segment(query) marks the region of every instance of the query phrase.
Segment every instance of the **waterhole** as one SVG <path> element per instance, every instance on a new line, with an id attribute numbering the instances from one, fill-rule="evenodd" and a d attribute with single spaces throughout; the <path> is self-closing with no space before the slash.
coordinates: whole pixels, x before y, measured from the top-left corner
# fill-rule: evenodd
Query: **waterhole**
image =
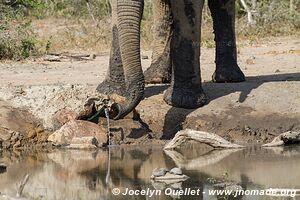
<path id="1" fill-rule="evenodd" d="M 164 152 L 161 147 L 123 147 L 111 146 L 109 152 L 107 149 L 94 151 L 56 150 L 49 152 L 0 152 L 0 162 L 7 164 L 7 171 L 0 174 L 0 193 L 14 196 L 16 193 L 16 185 L 27 174 L 31 175 L 23 194 L 31 199 L 131 199 L 174 199 L 178 192 L 171 191 L 180 189 L 185 190 L 190 188 L 201 192 L 197 195 L 183 195 L 180 199 L 222 199 L 216 195 L 208 195 L 208 190 L 215 188 L 214 184 L 229 182 L 240 186 L 245 189 L 262 190 L 272 188 L 283 188 L 300 189 L 300 147 L 262 149 L 256 146 L 241 150 L 221 150 L 207 151 L 199 148 L 188 148 L 177 151 Z M 151 182 L 150 178 L 153 168 L 164 167 L 170 169 L 174 167 L 180 167 L 186 175 L 190 177 L 187 181 L 169 185 L 163 183 Z M 274 197 L 248 196 L 243 195 L 237 198 L 231 197 L 226 199 L 274 199 Z M 123 194 L 128 190 L 133 194 L 139 194 L 135 196 L 114 195 L 115 187 Z M 149 193 L 141 193 L 148 190 L 163 191 L 154 196 L 150 197 Z M 284 197 L 275 199 L 297 199 Z"/>

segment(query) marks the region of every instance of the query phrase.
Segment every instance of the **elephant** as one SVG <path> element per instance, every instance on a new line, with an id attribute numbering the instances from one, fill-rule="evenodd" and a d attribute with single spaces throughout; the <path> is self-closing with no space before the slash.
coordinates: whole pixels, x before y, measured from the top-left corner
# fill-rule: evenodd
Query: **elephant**
<path id="1" fill-rule="evenodd" d="M 170 82 L 170 86 L 164 93 L 164 101 L 171 106 L 189 109 L 194 109 L 202 106 L 206 104 L 207 98 L 202 88 L 201 82 L 200 65 L 200 49 L 201 23 L 202 11 L 204 0 L 153 0 L 154 28 L 154 46 L 151 65 L 144 74 L 141 66 L 140 43 L 140 29 L 143 12 L 144 0 L 112 0 L 111 4 L 112 8 L 112 43 L 110 55 L 109 69 L 105 79 L 97 88 L 97 92 L 108 94 L 116 93 L 126 98 L 125 103 L 113 104 L 112 108 L 114 111 L 113 119 L 119 119 L 124 117 L 134 109 L 143 98 L 144 93 L 145 83 L 166 83 Z M 245 81 L 245 77 L 237 63 L 237 57 L 235 29 L 235 0 L 208 0 L 208 4 L 212 15 L 216 47 L 216 55 L 215 57 L 216 69 L 212 77 L 214 82 L 240 82 Z"/>

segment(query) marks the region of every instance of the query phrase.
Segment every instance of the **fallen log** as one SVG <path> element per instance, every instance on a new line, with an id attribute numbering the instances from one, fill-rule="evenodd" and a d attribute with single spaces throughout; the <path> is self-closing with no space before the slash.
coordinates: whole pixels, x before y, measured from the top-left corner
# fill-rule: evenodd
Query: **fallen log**
<path id="1" fill-rule="evenodd" d="M 273 139 L 273 141 L 269 143 L 263 145 L 263 147 L 270 147 L 283 146 L 292 144 L 296 144 L 300 143 L 300 132 L 297 132 L 290 131 L 283 133 Z"/>
<path id="2" fill-rule="evenodd" d="M 45 61 L 54 62 L 61 62 L 65 61 L 67 62 L 71 60 L 80 61 L 86 61 L 93 60 L 97 57 L 96 56 L 95 54 L 73 54 L 61 53 L 63 54 L 56 53 L 52 53 L 43 57 L 44 62 Z"/>
<path id="3" fill-rule="evenodd" d="M 180 146 L 183 143 L 188 140 L 193 140 L 198 142 L 203 143 L 215 148 L 244 148 L 244 146 L 232 143 L 217 135 L 213 133 L 210 133 L 201 131 L 197 131 L 189 129 L 179 131 L 175 136 L 164 148 L 164 150 L 170 150 Z"/>
<path id="4" fill-rule="evenodd" d="M 242 149 L 223 149 L 219 150 L 213 150 L 208 153 L 204 155 L 202 155 L 196 158 L 190 159 L 185 158 L 182 154 L 178 152 L 173 150 L 171 151 L 165 151 L 166 155 L 170 157 L 173 160 L 177 167 L 188 170 L 195 170 L 212 165 L 219 162 L 233 153 L 240 151 Z"/>
<path id="5" fill-rule="evenodd" d="M 24 178 L 19 184 L 17 189 L 17 193 L 16 197 L 19 198 L 21 197 L 25 186 L 27 183 L 29 179 L 29 175 L 27 174 Z"/>

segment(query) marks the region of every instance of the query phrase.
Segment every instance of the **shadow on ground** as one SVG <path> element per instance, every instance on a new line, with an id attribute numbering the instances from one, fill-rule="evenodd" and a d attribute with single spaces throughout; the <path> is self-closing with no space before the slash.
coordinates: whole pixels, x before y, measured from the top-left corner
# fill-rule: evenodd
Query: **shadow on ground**
<path id="1" fill-rule="evenodd" d="M 239 102 L 241 103 L 246 100 L 251 91 L 259 87 L 265 83 L 274 82 L 296 81 L 300 81 L 300 73 L 288 73 L 286 74 L 277 74 L 269 75 L 255 76 L 247 77 L 246 81 L 241 83 L 219 83 L 207 82 L 203 83 L 203 88 L 208 97 L 207 105 L 214 100 L 219 98 L 236 92 L 240 92 Z M 185 109 L 172 107 L 167 113 L 165 117 L 165 121 L 163 131 L 163 135 L 161 139 L 169 139 L 173 138 L 177 131 L 182 129 L 181 123 L 185 121 L 187 115 L 188 115 L 196 109 Z M 157 86 L 150 86 L 146 88 L 145 98 L 162 93 L 166 89 L 168 88 L 168 85 L 161 85 Z M 174 124 L 178 124 L 178 126 L 174 127 Z"/>

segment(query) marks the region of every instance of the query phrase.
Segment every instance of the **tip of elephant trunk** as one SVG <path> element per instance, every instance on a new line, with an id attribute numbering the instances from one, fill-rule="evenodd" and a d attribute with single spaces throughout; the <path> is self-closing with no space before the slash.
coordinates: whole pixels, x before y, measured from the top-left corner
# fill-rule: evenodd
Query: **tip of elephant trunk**
<path id="1" fill-rule="evenodd" d="M 124 118 L 127 115 L 134 110 L 134 109 L 139 103 L 142 99 L 142 95 L 140 98 L 135 99 L 132 101 L 125 101 L 128 103 L 123 104 L 115 103 L 111 105 L 111 113 L 110 115 L 112 119 L 116 120 Z"/>
<path id="2" fill-rule="evenodd" d="M 111 112 L 110 117 L 115 120 L 121 119 L 122 118 L 126 116 L 127 115 L 123 113 L 125 112 L 122 110 L 124 110 L 120 104 L 116 103 L 115 103 L 111 105 Z"/>

